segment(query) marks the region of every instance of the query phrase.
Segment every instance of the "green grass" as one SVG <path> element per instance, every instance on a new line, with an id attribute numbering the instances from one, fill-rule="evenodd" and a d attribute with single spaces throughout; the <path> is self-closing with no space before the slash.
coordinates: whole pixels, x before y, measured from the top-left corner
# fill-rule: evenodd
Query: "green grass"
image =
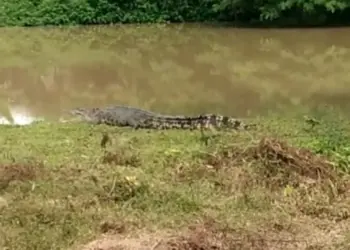
<path id="1" fill-rule="evenodd" d="M 259 237 L 265 240 L 290 238 L 303 240 L 310 246 L 324 246 L 326 250 L 333 246 L 342 246 L 349 242 L 327 236 L 319 238 L 315 236 L 331 231 L 346 237 L 346 227 L 339 229 L 348 219 L 350 200 L 346 192 L 341 191 L 347 177 L 347 161 L 340 162 L 336 152 L 345 160 L 346 143 L 341 144 L 336 136 L 346 138 L 340 127 L 327 138 L 330 127 L 325 123 L 310 131 L 301 118 L 285 119 L 273 117 L 259 120 L 261 125 L 258 130 L 247 132 L 220 132 L 207 144 L 203 143 L 201 133 L 197 131 L 151 131 L 76 124 L 39 123 L 23 127 L 7 126 L 0 127 L 0 198 L 0 249 L 69 249 L 96 239 L 106 232 L 126 238 L 142 232 L 150 235 L 159 232 L 184 232 L 189 225 L 204 225 L 213 220 L 220 228 L 224 225 L 239 236 L 250 235 L 245 241 L 252 241 L 252 237 Z M 325 149 L 322 153 L 328 155 L 336 167 L 341 166 L 337 172 L 337 179 L 328 180 L 322 175 L 310 182 L 311 177 L 295 172 L 292 165 L 282 161 L 278 166 L 269 158 L 255 159 L 253 153 L 262 137 L 276 138 L 296 147 L 307 147 L 314 151 Z M 100 143 L 103 133 L 108 133 L 112 141 L 105 150 L 101 148 Z M 272 177 L 272 168 L 279 170 Z M 209 231 L 213 234 L 213 225 Z"/>

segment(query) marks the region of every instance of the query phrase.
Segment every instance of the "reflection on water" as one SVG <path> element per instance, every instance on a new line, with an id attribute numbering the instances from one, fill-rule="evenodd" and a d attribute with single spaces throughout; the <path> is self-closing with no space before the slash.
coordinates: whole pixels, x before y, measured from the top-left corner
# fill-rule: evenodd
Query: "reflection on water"
<path id="1" fill-rule="evenodd" d="M 10 125 L 11 123 L 6 117 L 2 116 L 0 116 L 0 124 L 3 125 Z"/>
<path id="2" fill-rule="evenodd" d="M 0 124 L 3 125 L 28 125 L 34 122 L 41 121 L 44 119 L 42 118 L 36 118 L 31 115 L 27 108 L 19 106 L 9 106 L 9 113 L 11 117 L 9 119 L 5 116 L 0 114 Z"/>
<path id="3" fill-rule="evenodd" d="M 282 110 L 287 107 L 317 105 L 326 103 L 346 108 L 337 96 L 350 97 L 350 90 L 348 83 L 350 79 L 350 29 L 333 29 L 271 30 L 219 28 L 192 25 L 148 26 L 125 25 L 116 27 L 50 28 L 10 28 L 2 29 L 3 36 L 0 40 L 0 56 L 7 59 L 0 62 L 0 108 L 9 98 L 31 111 L 12 111 L 11 115 L 14 123 L 29 124 L 37 116 L 56 120 L 63 110 L 79 106 L 99 106 L 113 104 L 125 104 L 160 112 L 175 114 L 189 114 L 207 112 L 217 112 L 232 115 L 243 116 L 251 114 L 264 114 L 271 110 Z"/>

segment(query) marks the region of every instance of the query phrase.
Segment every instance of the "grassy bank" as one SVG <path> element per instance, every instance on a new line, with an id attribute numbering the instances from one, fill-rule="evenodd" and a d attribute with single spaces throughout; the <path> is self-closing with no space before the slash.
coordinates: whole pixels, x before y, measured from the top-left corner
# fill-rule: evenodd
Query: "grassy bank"
<path id="1" fill-rule="evenodd" d="M 35 124 L 24 127 L 0 127 L 1 140 L 0 191 L 0 249 L 92 249 L 93 244 L 100 244 L 101 250 L 117 243 L 137 250 L 142 239 L 154 249 L 169 249 L 170 245 L 185 249 L 211 249 L 209 245 L 220 244 L 218 249 L 233 249 L 242 245 L 248 249 L 268 249 L 284 243 L 286 249 L 345 249 L 350 243 L 349 227 L 350 197 L 348 190 L 347 134 L 345 122 L 334 116 L 311 129 L 301 117 L 286 119 L 274 117 L 257 120 L 260 125 L 257 130 L 237 133 L 219 132 L 206 143 L 199 132 L 177 131 L 151 132 L 82 124 Z M 103 133 L 108 133 L 111 141 L 104 150 L 100 145 Z M 315 152 L 324 155 L 316 157 Z M 90 241 L 89 248 L 83 248 Z M 303 147 L 310 150 L 299 150 Z M 101 239 L 97 243 L 91 241 Z"/>

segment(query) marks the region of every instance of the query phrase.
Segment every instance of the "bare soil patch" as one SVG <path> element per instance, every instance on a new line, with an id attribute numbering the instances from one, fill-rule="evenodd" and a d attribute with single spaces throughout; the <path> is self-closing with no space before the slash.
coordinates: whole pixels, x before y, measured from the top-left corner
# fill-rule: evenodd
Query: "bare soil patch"
<path id="1" fill-rule="evenodd" d="M 350 227 L 345 224 L 334 225 L 330 228 L 323 230 L 315 226 L 304 226 L 298 229 L 297 223 L 287 228 L 282 228 L 276 223 L 266 223 L 259 228 L 250 228 L 252 227 L 234 229 L 221 225 L 212 221 L 192 225 L 180 232 L 165 232 L 141 233 L 135 236 L 116 234 L 110 234 L 101 236 L 101 238 L 76 249 L 87 250 L 230 250 L 234 249 L 241 250 L 280 250 L 284 249 L 288 250 L 335 249 L 346 249 L 346 244 L 341 234 Z"/>

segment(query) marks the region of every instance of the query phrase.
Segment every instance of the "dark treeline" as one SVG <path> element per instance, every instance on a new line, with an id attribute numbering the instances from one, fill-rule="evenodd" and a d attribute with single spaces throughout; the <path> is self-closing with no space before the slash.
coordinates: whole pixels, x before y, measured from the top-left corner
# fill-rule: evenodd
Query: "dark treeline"
<path id="1" fill-rule="evenodd" d="M 185 22 L 211 22 L 219 21 L 232 23 L 270 25 L 294 26 L 329 25 L 346 25 L 350 23 L 350 0 L 231 0 L 118 0 L 0 0 L 0 26 L 20 26 L 94 24 L 127 23 Z"/>

